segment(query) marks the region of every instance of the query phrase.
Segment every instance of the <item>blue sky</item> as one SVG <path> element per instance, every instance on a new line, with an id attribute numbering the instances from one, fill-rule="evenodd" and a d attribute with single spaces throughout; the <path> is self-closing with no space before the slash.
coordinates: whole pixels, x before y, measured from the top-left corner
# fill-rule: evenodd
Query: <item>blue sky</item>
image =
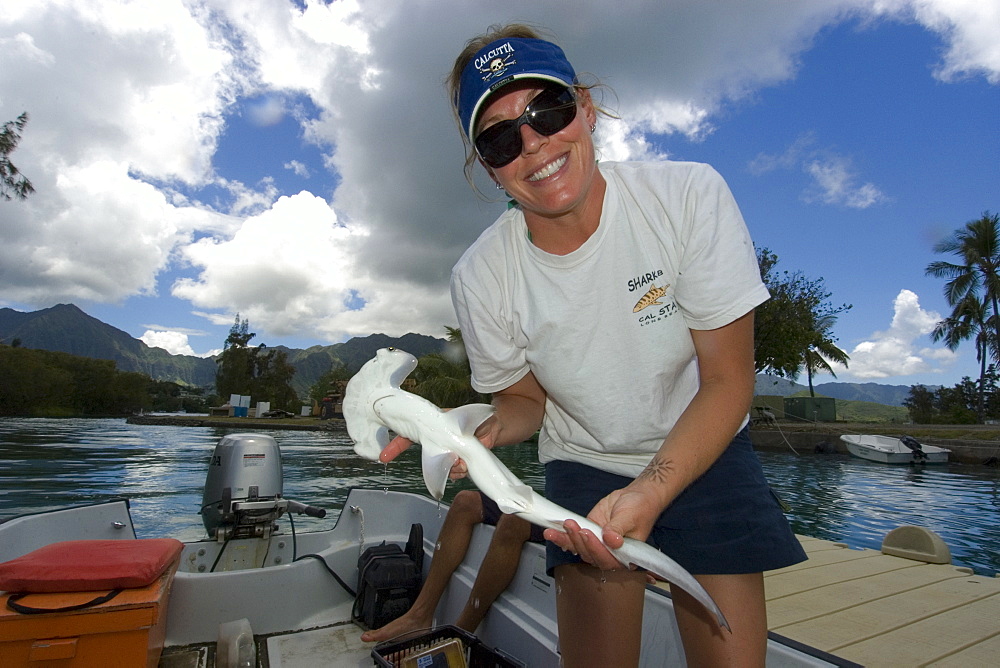
<path id="1" fill-rule="evenodd" d="M 462 147 L 440 83 L 465 40 L 492 23 L 523 19 L 550 28 L 577 68 L 608 84 L 620 121 L 602 119 L 596 136 L 603 159 L 671 159 L 709 162 L 724 175 L 736 196 L 755 241 L 779 255 L 779 268 L 824 281 L 834 304 L 852 303 L 833 330 L 852 362 L 837 379 L 855 382 L 950 384 L 979 372 L 971 345 L 952 353 L 929 339 L 928 332 L 948 311 L 939 280 L 924 276 L 934 243 L 987 210 L 1000 211 L 1000 3 L 995 0 L 744 0 L 581 3 L 568 15 L 565 3 L 543 2 L 205 0 L 150 0 L 131 2 L 28 0 L 0 5 L 0 121 L 27 111 L 32 116 L 13 160 L 38 189 L 26 202 L 0 202 L 0 305 L 26 311 L 68 302 L 136 337 L 176 352 L 207 354 L 221 346 L 237 312 L 249 320 L 258 342 L 306 347 L 373 333 L 444 335 L 443 325 L 455 325 L 447 290 L 449 267 L 504 206 L 477 198 L 461 175 Z"/>

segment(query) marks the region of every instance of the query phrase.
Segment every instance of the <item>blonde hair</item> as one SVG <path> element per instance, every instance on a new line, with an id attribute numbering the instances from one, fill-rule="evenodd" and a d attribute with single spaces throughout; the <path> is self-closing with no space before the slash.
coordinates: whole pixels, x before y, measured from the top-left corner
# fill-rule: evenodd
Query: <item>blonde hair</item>
<path id="1" fill-rule="evenodd" d="M 483 47 L 495 41 L 514 38 L 531 39 L 543 39 L 552 42 L 550 31 L 524 23 L 491 24 L 485 32 L 469 39 L 455 61 L 452 69 L 445 82 L 455 122 L 463 141 L 466 151 L 464 171 L 467 180 L 475 192 L 483 198 L 489 200 L 476 186 L 473 179 L 472 171 L 477 161 L 477 153 L 470 137 L 466 136 L 458 112 L 458 101 L 461 78 L 466 66 Z M 615 114 L 604 109 L 595 103 L 596 112 L 609 117 L 618 118 Z M 577 90 L 589 90 L 602 84 L 598 82 L 590 85 L 575 84 Z"/>

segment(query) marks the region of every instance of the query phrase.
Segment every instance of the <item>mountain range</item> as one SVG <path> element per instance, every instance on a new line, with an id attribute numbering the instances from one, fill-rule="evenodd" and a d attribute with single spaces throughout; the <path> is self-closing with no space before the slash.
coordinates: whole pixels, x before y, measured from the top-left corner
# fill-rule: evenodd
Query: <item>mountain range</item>
<path id="1" fill-rule="evenodd" d="M 216 358 L 172 354 L 161 348 L 150 347 L 127 333 L 90 316 L 73 304 L 61 304 L 33 312 L 22 312 L 0 307 L 0 343 L 11 344 L 17 340 L 22 347 L 64 352 L 85 357 L 113 360 L 119 370 L 141 372 L 155 379 L 204 388 L 213 387 L 217 367 Z M 297 369 L 291 385 L 304 398 L 314 383 L 337 362 L 342 363 L 350 370 L 356 370 L 380 348 L 391 346 L 401 348 L 417 356 L 444 352 L 448 342 L 444 339 L 410 333 L 398 338 L 379 334 L 353 338 L 343 343 L 299 349 L 276 346 L 272 348 L 285 351 L 289 362 Z M 817 394 L 838 399 L 872 402 L 892 406 L 902 406 L 910 390 L 910 386 L 831 382 L 814 385 Z M 807 387 L 786 379 L 761 374 L 757 376 L 755 394 L 789 396 L 808 391 Z"/>
<path id="2" fill-rule="evenodd" d="M 84 357 L 112 360 L 120 371 L 140 372 L 158 380 L 205 388 L 214 386 L 217 367 L 216 357 L 202 357 L 172 354 L 161 348 L 151 347 L 123 331 L 90 316 L 73 304 L 61 304 L 32 312 L 21 312 L 8 308 L 0 308 L 0 342 L 10 345 L 17 340 L 22 347 L 63 352 Z M 268 347 L 286 352 L 289 363 L 297 369 L 291 384 L 300 397 L 306 397 L 313 384 L 338 361 L 352 371 L 358 369 L 381 348 L 391 346 L 403 349 L 418 357 L 428 354 L 445 352 L 447 340 L 411 333 L 395 338 L 380 334 L 352 338 L 346 342 L 325 346 L 314 346 L 307 349 L 293 349 L 282 346 Z"/>

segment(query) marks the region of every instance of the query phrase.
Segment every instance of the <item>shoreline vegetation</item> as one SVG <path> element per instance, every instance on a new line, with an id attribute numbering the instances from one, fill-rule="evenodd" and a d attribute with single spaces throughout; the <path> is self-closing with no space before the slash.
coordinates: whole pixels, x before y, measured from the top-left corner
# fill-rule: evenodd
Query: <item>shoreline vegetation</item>
<path id="1" fill-rule="evenodd" d="M 792 450 L 800 454 L 827 452 L 848 453 L 838 436 L 845 434 L 871 434 L 894 436 L 910 435 L 924 443 L 952 449 L 951 461 L 975 464 L 986 464 L 1000 457 L 1000 425 L 933 425 L 837 422 L 793 424 L 778 423 L 777 427 L 753 427 L 752 434 L 754 445 L 761 450 L 776 451 Z M 129 424 L 192 427 L 206 427 L 226 429 L 238 428 L 243 431 L 276 430 L 329 431 L 346 431 L 345 421 L 340 418 L 321 419 L 311 416 L 283 418 L 258 418 L 175 414 L 171 415 L 138 415 L 127 418 Z"/>

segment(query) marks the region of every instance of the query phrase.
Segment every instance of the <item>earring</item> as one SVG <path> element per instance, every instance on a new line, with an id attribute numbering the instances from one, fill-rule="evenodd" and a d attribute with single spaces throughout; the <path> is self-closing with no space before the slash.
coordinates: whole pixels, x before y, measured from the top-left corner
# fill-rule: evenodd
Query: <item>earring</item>
<path id="1" fill-rule="evenodd" d="M 596 123 L 593 123 L 590 128 L 590 132 L 593 134 L 596 130 Z"/>
<path id="2" fill-rule="evenodd" d="M 502 185 L 498 182 L 495 182 L 495 185 L 498 190 L 502 190 L 504 189 Z"/>

